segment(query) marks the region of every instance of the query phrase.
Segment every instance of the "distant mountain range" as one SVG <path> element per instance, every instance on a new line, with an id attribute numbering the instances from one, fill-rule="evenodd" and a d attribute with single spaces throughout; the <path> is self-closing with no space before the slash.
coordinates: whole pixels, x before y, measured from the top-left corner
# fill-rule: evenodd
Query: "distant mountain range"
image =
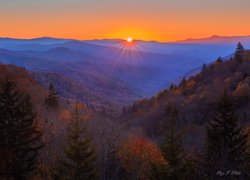
<path id="1" fill-rule="evenodd" d="M 31 72 L 42 84 L 47 86 L 50 82 L 54 83 L 62 96 L 69 98 L 77 98 L 88 103 L 93 105 L 110 107 L 111 105 L 118 106 L 127 105 L 140 98 L 152 96 L 163 89 L 169 86 L 172 82 L 176 82 L 188 74 L 195 72 L 205 63 L 211 63 L 219 56 L 229 56 L 234 50 L 236 45 L 231 39 L 229 43 L 215 43 L 210 44 L 205 42 L 203 43 L 197 43 L 198 39 L 193 42 L 164 43 L 143 41 L 135 41 L 134 45 L 129 45 L 123 40 L 96 40 L 82 41 L 70 39 L 64 39 L 44 37 L 33 39 L 22 39 L 0 38 L 0 63 L 9 64 L 14 64 L 21 67 L 24 67 Z M 244 37 L 238 38 L 234 37 L 236 43 Z M 219 39 L 213 37 L 207 39 Z"/>
<path id="2" fill-rule="evenodd" d="M 190 43 L 211 44 L 234 44 L 240 42 L 244 44 L 250 44 L 250 35 L 248 36 L 223 36 L 213 35 L 213 36 L 206 38 L 195 39 L 191 38 L 185 40 L 177 41 L 177 43 Z"/>
<path id="3" fill-rule="evenodd" d="M 215 58 L 219 56 L 225 56 L 231 53 L 235 50 L 235 45 L 239 42 L 243 43 L 246 46 L 250 46 L 250 36 L 221 36 L 215 35 L 207 38 L 195 39 L 192 38 L 175 42 L 167 42 L 147 41 L 135 40 L 137 48 L 141 51 L 146 52 L 151 52 L 164 54 L 168 53 L 173 54 L 185 54 L 191 56 L 203 58 L 207 60 Z M 106 46 L 113 46 L 118 48 L 122 48 L 124 41 L 119 39 L 113 39 L 109 40 L 106 39 L 102 40 L 94 40 L 82 41 L 91 44 Z"/>

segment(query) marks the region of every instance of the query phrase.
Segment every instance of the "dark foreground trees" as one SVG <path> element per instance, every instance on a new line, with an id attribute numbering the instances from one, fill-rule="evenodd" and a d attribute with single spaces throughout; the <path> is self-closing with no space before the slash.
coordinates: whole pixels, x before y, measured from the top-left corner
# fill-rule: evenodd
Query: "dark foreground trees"
<path id="1" fill-rule="evenodd" d="M 7 80 L 1 84 L 0 99 L 0 179 L 11 179 L 20 180 L 24 179 L 34 172 L 36 168 L 37 163 L 36 163 L 38 151 L 43 145 L 41 141 L 42 133 L 39 129 L 35 120 L 36 117 L 33 111 L 32 105 L 30 101 L 30 97 L 25 95 L 20 92 L 16 90 L 16 84 L 13 82 Z"/>
<path id="2" fill-rule="evenodd" d="M 207 175 L 210 179 L 227 178 L 237 177 L 237 178 L 246 176 L 248 171 L 245 166 L 248 156 L 246 152 L 247 135 L 243 131 L 239 126 L 239 120 L 238 115 L 234 112 L 233 103 L 225 91 L 223 95 L 219 100 L 215 114 L 212 120 L 207 128 L 206 151 L 206 171 Z"/>
<path id="3" fill-rule="evenodd" d="M 67 145 L 66 146 L 64 150 L 64 153 L 65 157 L 63 157 L 60 161 L 59 159 L 59 163 L 56 174 L 56 179 L 79 180 L 93 180 L 98 179 L 98 172 L 96 166 L 96 158 L 94 150 L 91 143 L 91 138 L 87 136 L 86 137 L 86 132 L 83 131 L 86 129 L 81 128 L 81 125 L 80 125 L 82 118 L 78 111 L 77 105 L 76 104 L 75 112 L 73 115 L 72 121 L 69 128 Z"/>
<path id="4" fill-rule="evenodd" d="M 237 47 L 235 53 L 235 58 L 238 62 L 242 62 L 243 60 L 243 54 L 245 50 L 242 44 L 239 42 L 237 45 Z"/>
<path id="5" fill-rule="evenodd" d="M 59 98 L 58 93 L 55 88 L 53 84 L 50 84 L 49 87 L 49 94 L 45 101 L 45 104 L 48 109 L 50 109 L 54 110 L 58 108 L 59 104 Z"/>
<path id="6" fill-rule="evenodd" d="M 152 165 L 152 171 L 151 176 L 150 178 L 154 180 L 164 180 L 171 179 L 169 180 L 187 179 L 188 175 L 188 172 L 191 167 L 190 166 L 187 162 L 185 158 L 185 154 L 182 145 L 182 134 L 178 128 L 177 129 L 177 124 L 178 112 L 175 106 L 171 104 L 169 104 L 167 108 L 167 113 L 168 117 L 169 117 L 165 135 L 165 138 L 162 144 L 160 144 L 160 148 L 163 156 L 167 163 L 165 165 L 159 166 Z"/>

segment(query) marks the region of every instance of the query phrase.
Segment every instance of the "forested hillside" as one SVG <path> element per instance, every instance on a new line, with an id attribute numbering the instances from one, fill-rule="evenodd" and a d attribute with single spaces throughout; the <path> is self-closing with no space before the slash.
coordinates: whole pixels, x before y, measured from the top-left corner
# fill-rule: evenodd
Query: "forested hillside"
<path id="1" fill-rule="evenodd" d="M 52 82 L 62 97 L 75 99 L 76 98 L 94 107 L 98 110 L 104 108 L 111 113 L 115 108 L 119 112 L 122 106 L 126 106 L 143 97 L 149 97 L 157 93 L 167 87 L 171 82 L 175 82 L 191 71 L 195 70 L 204 63 L 210 63 L 212 59 L 218 55 L 226 56 L 233 51 L 233 45 L 229 44 L 192 44 L 151 42 L 136 40 L 131 44 L 123 40 L 116 40 L 82 41 L 70 39 L 43 38 L 29 39 L 20 39 L 0 38 L 0 63 L 8 64 L 12 64 L 25 68 L 29 71 L 34 73 L 35 79 L 45 86 Z"/>
<path id="2" fill-rule="evenodd" d="M 0 80 L 1 84 L 0 91 L 0 133 L 2 140 L 0 144 L 1 159 L 0 164 L 0 178 L 29 179 L 60 179 L 64 178 L 71 179 L 99 179 L 103 180 L 112 179 L 143 179 L 147 180 L 198 179 L 217 179 L 229 171 L 229 175 L 245 178 L 249 178 L 249 149 L 247 145 L 250 141 L 247 133 L 250 114 L 250 71 L 250 50 L 244 50 L 242 45 L 238 43 L 238 47 L 231 59 L 218 58 L 213 64 L 204 64 L 199 73 L 190 77 L 185 78 L 178 84 L 173 84 L 168 88 L 152 98 L 138 101 L 132 105 L 123 109 L 122 115 L 118 116 L 111 111 L 107 112 L 103 109 L 97 111 L 91 106 L 81 101 L 70 93 L 78 84 L 63 78 L 58 82 L 59 77 L 52 73 L 41 74 L 27 72 L 24 68 L 20 68 L 13 65 L 0 65 Z M 42 86 L 33 79 L 34 74 L 44 86 Z M 63 98 L 58 95 L 58 91 L 65 94 Z M 73 92 L 80 96 L 82 92 Z M 51 77 L 43 79 L 44 75 Z M 16 160 L 19 166 L 13 164 Z M 84 92 L 91 96 L 91 92 Z M 23 151 L 24 146 L 28 151 Z M 23 152 L 23 156 L 18 155 Z"/>
<path id="3" fill-rule="evenodd" d="M 119 150 L 122 144 L 126 142 L 128 137 L 132 137 L 136 134 L 133 130 L 129 130 L 108 117 L 106 111 L 95 111 L 93 107 L 81 102 L 76 98 L 63 98 L 58 95 L 57 90 L 52 83 L 57 81 L 48 82 L 48 86 L 42 86 L 33 78 L 32 73 L 30 73 L 23 68 L 18 67 L 14 65 L 6 65 L 0 64 L 0 71 L 0 136 L 1 140 L 0 147 L 1 156 L 0 167 L 0 179 L 13 178 L 18 180 L 21 179 L 60 179 L 66 175 L 70 180 L 73 176 L 67 167 L 61 167 L 61 162 L 65 157 L 65 162 L 69 161 L 65 155 L 67 148 L 75 148 L 75 144 L 69 144 L 75 142 L 74 138 L 70 140 L 72 134 L 79 133 L 84 140 L 85 145 L 81 147 L 85 154 L 83 158 L 87 158 L 82 163 L 80 158 L 78 163 L 89 164 L 90 168 L 85 171 L 81 170 L 80 175 L 88 177 L 87 179 L 95 177 L 100 177 L 100 179 L 124 177 L 130 176 L 125 171 L 116 154 Z M 21 151 L 23 147 L 30 149 L 23 156 L 25 160 L 15 155 Z M 7 141 L 16 134 L 17 135 L 20 146 L 11 141 Z M 87 174 L 92 168 L 96 169 L 96 173 L 88 175 Z M 93 155 L 89 154 L 89 147 L 93 147 Z M 21 128 L 29 120 L 26 130 Z M 12 164 L 16 162 L 19 163 L 17 167 Z M 25 137 L 18 133 L 25 133 Z M 13 122 L 18 119 L 17 125 Z M 4 123 L 10 122 L 9 126 Z M 118 157 L 124 159 L 123 155 Z M 17 126 L 20 122 L 22 126 Z M 78 128 L 83 129 L 78 132 Z M 23 100 L 25 98 L 25 105 Z M 65 175 L 64 172 L 69 173 Z"/>
<path id="4" fill-rule="evenodd" d="M 0 64 L 0 81 L 2 82 L 8 79 L 8 80 L 12 80 L 16 82 L 17 84 L 18 89 L 30 95 L 32 100 L 36 106 L 37 110 L 38 109 L 42 108 L 44 99 L 45 99 L 48 94 L 48 92 L 45 87 L 42 86 L 38 83 L 34 79 L 30 73 L 23 68 L 18 67 L 14 65 L 8 65 Z"/>
<path id="5" fill-rule="evenodd" d="M 204 64 L 201 70 L 201 72 L 193 76 L 186 78 L 184 77 L 182 81 L 178 84 L 173 84 L 167 89 L 163 91 L 151 98 L 138 101 L 128 108 L 125 108 L 121 118 L 132 126 L 141 127 L 146 130 L 146 133 L 150 136 L 158 135 L 162 133 L 161 130 L 164 125 L 167 121 L 166 108 L 169 103 L 173 103 L 177 108 L 180 114 L 179 123 L 182 127 L 187 127 L 195 124 L 201 127 L 207 123 L 214 112 L 215 104 L 219 96 L 220 97 L 224 90 L 228 91 L 236 101 L 235 106 L 244 124 L 249 123 L 250 111 L 250 50 L 245 50 L 243 54 L 243 59 L 238 60 L 237 58 L 226 59 L 218 58 L 214 63 L 208 64 Z"/>

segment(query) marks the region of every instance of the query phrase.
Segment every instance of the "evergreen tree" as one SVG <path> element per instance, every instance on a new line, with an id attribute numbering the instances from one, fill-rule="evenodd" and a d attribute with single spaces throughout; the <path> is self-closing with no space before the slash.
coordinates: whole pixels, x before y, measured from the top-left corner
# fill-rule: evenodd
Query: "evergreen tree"
<path id="1" fill-rule="evenodd" d="M 182 144 L 182 134 L 178 132 L 177 124 L 178 112 L 176 108 L 173 105 L 169 104 L 167 108 L 167 113 L 169 117 L 169 120 L 166 131 L 166 135 L 164 143 L 160 145 L 160 147 L 164 156 L 167 160 L 170 166 L 174 168 L 178 167 L 180 164 L 183 157 Z"/>
<path id="2" fill-rule="evenodd" d="M 237 45 L 237 47 L 235 53 L 235 59 L 240 62 L 244 61 L 243 60 L 243 54 L 245 50 L 242 44 L 239 42 Z"/>
<path id="3" fill-rule="evenodd" d="M 79 115 L 78 109 L 76 104 L 76 107 L 75 112 L 70 126 L 69 128 L 67 145 L 64 150 L 65 155 L 64 159 L 60 160 L 60 163 L 57 176 L 59 177 L 58 179 L 81 180 L 93 180 L 98 178 L 98 173 L 97 173 L 95 153 L 94 150 L 91 145 L 91 141 L 90 137 L 82 137 L 83 133 L 84 133 L 84 129 L 80 127 L 80 120 L 82 119 Z"/>
<path id="4" fill-rule="evenodd" d="M 205 72 L 207 69 L 207 65 L 205 64 L 203 64 L 202 68 L 202 72 Z"/>
<path id="5" fill-rule="evenodd" d="M 59 98 L 58 93 L 55 88 L 53 84 L 50 84 L 49 87 L 49 94 L 45 101 L 45 105 L 50 108 L 55 109 L 57 109 L 59 105 Z"/>
<path id="6" fill-rule="evenodd" d="M 240 171 L 242 176 L 245 173 L 243 167 L 244 167 L 246 156 L 247 158 L 246 149 L 247 135 L 243 133 L 242 129 L 238 125 L 239 119 L 238 121 L 238 116 L 234 111 L 233 107 L 233 103 L 225 91 L 223 95 L 218 102 L 217 108 L 215 114 L 215 115 L 209 124 L 207 128 L 206 151 L 206 157 L 207 175 L 212 179 L 218 178 L 217 173 L 224 172 L 226 173 L 229 172 L 228 177 L 233 175 L 229 173 L 232 171 Z"/>
<path id="7" fill-rule="evenodd" d="M 158 180 L 164 180 L 168 179 L 172 180 L 179 179 L 183 179 L 185 175 L 185 169 L 186 169 L 185 165 L 184 152 L 182 148 L 182 133 L 178 132 L 177 124 L 178 112 L 176 108 L 173 105 L 169 104 L 167 108 L 167 114 L 169 117 L 166 131 L 166 135 L 164 141 L 160 146 L 161 151 L 163 156 L 167 162 L 167 164 L 163 166 L 158 166 L 152 165 L 151 179 Z"/>
<path id="8" fill-rule="evenodd" d="M 174 90 L 174 85 L 173 82 L 170 86 L 170 90 Z"/>
<path id="9" fill-rule="evenodd" d="M 184 77 L 181 82 L 179 86 L 180 87 L 182 88 L 186 86 L 187 82 L 185 77 Z"/>
<path id="10" fill-rule="evenodd" d="M 23 94 L 16 90 L 16 84 L 8 80 L 3 83 L 2 91 L 0 93 L 0 177 L 3 179 L 11 179 L 20 180 L 24 179 L 30 175 L 37 168 L 36 164 L 38 151 L 43 145 L 41 141 L 42 132 L 39 130 L 35 121 L 35 115 L 33 111 L 29 96 Z"/>
<path id="11" fill-rule="evenodd" d="M 220 57 L 218 57 L 216 61 L 216 63 L 222 63 L 223 61 L 224 60 Z"/>

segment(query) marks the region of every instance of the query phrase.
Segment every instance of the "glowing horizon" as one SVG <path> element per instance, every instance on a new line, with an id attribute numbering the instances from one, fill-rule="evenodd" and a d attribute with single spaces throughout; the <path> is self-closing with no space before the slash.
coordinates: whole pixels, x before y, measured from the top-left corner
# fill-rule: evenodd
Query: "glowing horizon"
<path id="1" fill-rule="evenodd" d="M 200 38 L 209 37 L 213 35 L 230 36 L 240 36 L 249 35 L 250 25 L 247 21 L 250 17 L 249 9 L 250 5 L 250 0 L 222 0 L 218 1 L 214 0 L 207 1 L 203 0 L 129 0 L 125 1 L 119 0 L 103 0 L 100 2 L 97 0 L 46 0 L 42 1 L 34 0 L 14 0 L 0 2 L 0 37 L 21 38 L 27 39 L 46 36 L 47 37 L 78 39 L 84 40 L 93 39 L 127 39 L 127 37 L 133 37 L 133 39 L 165 42 L 181 40 L 189 38 Z"/>

